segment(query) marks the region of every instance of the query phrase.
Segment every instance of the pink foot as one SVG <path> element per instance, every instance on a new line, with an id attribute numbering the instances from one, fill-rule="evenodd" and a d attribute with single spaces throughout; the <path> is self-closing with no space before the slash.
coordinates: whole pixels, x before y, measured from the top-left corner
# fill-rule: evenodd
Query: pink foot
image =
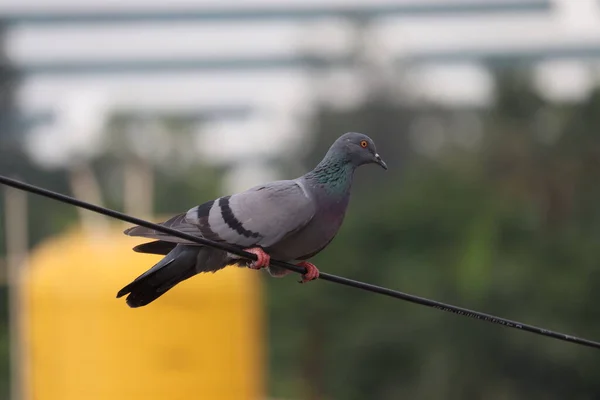
<path id="1" fill-rule="evenodd" d="M 256 269 L 257 270 L 263 268 L 268 267 L 270 261 L 270 257 L 262 248 L 258 247 L 250 248 L 244 249 L 244 251 L 251 253 L 257 256 L 258 260 L 252 262 L 248 267 L 252 269 Z"/>
<path id="2" fill-rule="evenodd" d="M 319 277 L 319 271 L 315 265 L 311 263 L 304 261 L 297 264 L 296 265 L 307 268 L 306 269 L 306 273 L 302 275 L 303 279 L 299 282 L 301 283 L 305 283 L 316 279 Z"/>

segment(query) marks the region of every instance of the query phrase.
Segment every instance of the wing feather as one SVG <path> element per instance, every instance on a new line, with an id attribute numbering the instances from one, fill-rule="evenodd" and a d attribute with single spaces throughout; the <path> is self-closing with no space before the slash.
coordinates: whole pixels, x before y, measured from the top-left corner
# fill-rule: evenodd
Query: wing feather
<path id="1" fill-rule="evenodd" d="M 257 186 L 239 194 L 222 197 L 193 208 L 185 213 L 179 214 L 160 224 L 165 226 L 208 239 L 245 247 L 254 246 L 270 247 L 291 233 L 303 228 L 314 216 L 316 207 L 300 181 L 276 181 L 266 185 Z M 124 231 L 127 235 L 145 237 L 173 243 L 190 243 L 188 241 L 147 228 L 137 226 Z"/>

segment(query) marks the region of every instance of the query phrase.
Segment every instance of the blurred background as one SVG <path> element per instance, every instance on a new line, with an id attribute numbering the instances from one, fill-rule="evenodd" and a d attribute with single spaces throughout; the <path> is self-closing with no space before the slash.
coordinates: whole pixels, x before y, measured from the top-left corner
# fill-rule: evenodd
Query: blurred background
<path id="1" fill-rule="evenodd" d="M 600 0 L 314 0 L 221 2 L 205 0 L 82 2 L 71 0 L 6 0 L 0 3 L 0 173 L 156 222 L 220 195 L 239 191 L 268 180 L 294 178 L 313 168 L 336 137 L 349 130 L 370 134 L 390 168 L 386 173 L 375 167 L 358 170 L 346 222 L 335 241 L 314 260 L 320 270 L 600 341 L 600 185 Z M 296 276 L 272 280 L 265 274 L 234 268 L 186 281 L 148 307 L 132 310 L 114 294 L 159 258 L 130 251 L 139 241 L 121 234 L 126 225 L 53 201 L 3 188 L 0 204 L 0 399 L 147 399 L 595 399 L 600 398 L 600 352 L 324 282 L 298 285 Z"/>

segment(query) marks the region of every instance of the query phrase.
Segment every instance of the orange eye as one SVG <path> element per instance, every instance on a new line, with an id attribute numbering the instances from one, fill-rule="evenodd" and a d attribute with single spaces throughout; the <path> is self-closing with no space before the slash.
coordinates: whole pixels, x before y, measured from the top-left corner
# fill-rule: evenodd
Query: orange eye
<path id="1" fill-rule="evenodd" d="M 363 140 L 360 142 L 360 146 L 363 148 L 367 148 L 368 146 L 368 145 L 367 141 Z"/>

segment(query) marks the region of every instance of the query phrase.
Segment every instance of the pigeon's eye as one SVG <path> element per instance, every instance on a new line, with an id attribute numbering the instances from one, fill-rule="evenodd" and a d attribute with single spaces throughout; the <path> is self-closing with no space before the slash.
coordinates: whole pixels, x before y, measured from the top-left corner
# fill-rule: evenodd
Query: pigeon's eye
<path id="1" fill-rule="evenodd" d="M 368 142 L 366 140 L 362 140 L 360 143 L 360 146 L 363 148 L 367 148 L 368 146 Z"/>

